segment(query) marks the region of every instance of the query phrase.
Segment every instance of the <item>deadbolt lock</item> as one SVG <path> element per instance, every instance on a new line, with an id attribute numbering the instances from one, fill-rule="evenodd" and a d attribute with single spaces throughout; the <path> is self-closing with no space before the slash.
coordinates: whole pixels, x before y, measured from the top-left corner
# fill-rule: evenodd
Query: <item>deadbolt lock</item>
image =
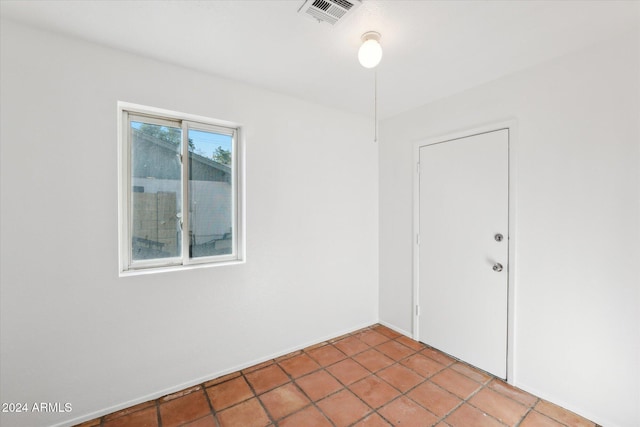
<path id="1" fill-rule="evenodd" d="M 499 233 L 494 236 L 494 237 L 497 242 L 501 242 L 503 239 L 503 235 Z"/>

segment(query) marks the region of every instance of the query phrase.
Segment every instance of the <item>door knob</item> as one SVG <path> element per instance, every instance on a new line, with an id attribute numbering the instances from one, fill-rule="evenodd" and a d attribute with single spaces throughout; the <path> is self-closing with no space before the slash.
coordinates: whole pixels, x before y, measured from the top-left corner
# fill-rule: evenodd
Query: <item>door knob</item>
<path id="1" fill-rule="evenodd" d="M 498 263 L 495 263 L 493 266 L 493 271 L 497 272 L 501 272 L 503 269 L 503 268 L 502 264 Z"/>
<path id="2" fill-rule="evenodd" d="M 503 235 L 499 233 L 495 235 L 494 238 L 497 242 L 501 242 L 503 239 Z"/>

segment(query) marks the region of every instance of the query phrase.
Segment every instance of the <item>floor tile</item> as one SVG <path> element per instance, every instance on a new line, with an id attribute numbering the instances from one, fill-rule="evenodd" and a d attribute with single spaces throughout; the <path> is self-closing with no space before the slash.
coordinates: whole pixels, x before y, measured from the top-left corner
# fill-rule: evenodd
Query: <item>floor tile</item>
<path id="1" fill-rule="evenodd" d="M 372 408 L 378 408 L 386 404 L 401 394 L 400 392 L 378 377 L 372 375 L 351 385 L 349 389 Z"/>
<path id="2" fill-rule="evenodd" d="M 135 412 L 139 411 L 139 410 L 151 407 L 155 407 L 156 405 L 155 401 L 149 401 L 142 403 L 111 414 L 105 416 L 104 418 L 105 422 L 113 419 L 119 417 Z"/>
<path id="3" fill-rule="evenodd" d="M 421 354 L 416 354 L 401 361 L 400 363 L 405 366 L 411 369 L 417 373 L 425 378 L 428 378 L 439 372 L 445 368 L 445 366 Z"/>
<path id="4" fill-rule="evenodd" d="M 372 329 L 379 333 L 383 334 L 384 335 L 391 339 L 394 339 L 400 336 L 401 336 L 401 334 L 385 326 L 381 325 L 377 325 L 372 328 Z"/>
<path id="5" fill-rule="evenodd" d="M 346 359 L 326 368 L 329 373 L 339 380 L 342 384 L 347 385 L 351 384 L 369 375 L 370 375 L 369 371 L 351 359 Z"/>
<path id="6" fill-rule="evenodd" d="M 492 377 L 488 374 L 461 362 L 457 362 L 451 366 L 451 370 L 452 369 L 472 379 L 477 382 L 484 384 L 488 382 Z"/>
<path id="7" fill-rule="evenodd" d="M 332 425 L 324 415 L 314 406 L 310 406 L 289 416 L 278 423 L 278 427 L 332 427 Z"/>
<path id="8" fill-rule="evenodd" d="M 268 412 L 274 420 L 278 420 L 295 412 L 311 403 L 307 397 L 293 384 L 290 383 L 283 386 L 279 387 L 260 396 L 259 398 Z"/>
<path id="9" fill-rule="evenodd" d="M 378 413 L 374 413 L 355 424 L 353 427 L 388 427 L 392 425 L 383 419 Z"/>
<path id="10" fill-rule="evenodd" d="M 270 420 L 256 397 L 222 411 L 217 414 L 221 427 L 264 427 L 270 424 Z"/>
<path id="11" fill-rule="evenodd" d="M 446 423 L 453 427 L 504 427 L 504 425 L 495 419 L 477 409 L 472 407 L 468 404 L 464 404 L 445 419 Z"/>
<path id="12" fill-rule="evenodd" d="M 208 415 L 210 416 L 207 416 L 183 425 L 182 427 L 217 427 L 217 425 L 213 415 Z"/>
<path id="13" fill-rule="evenodd" d="M 132 426 L 141 427 L 158 427 L 158 422 L 157 411 L 155 405 L 152 407 L 124 415 L 104 422 L 103 427 L 128 427 Z"/>
<path id="14" fill-rule="evenodd" d="M 425 349 L 425 345 L 417 341 L 405 336 L 401 336 L 396 339 L 396 341 L 416 351 L 419 351 Z"/>
<path id="15" fill-rule="evenodd" d="M 318 343 L 305 348 L 303 351 L 308 353 L 310 351 L 324 346 L 330 343 L 328 341 L 324 341 L 319 343 Z"/>
<path id="16" fill-rule="evenodd" d="M 314 401 L 319 400 L 343 388 L 343 386 L 332 376 L 324 370 L 321 370 L 297 379 L 296 384 Z"/>
<path id="17" fill-rule="evenodd" d="M 203 417 L 212 412 L 203 390 L 199 390 L 182 397 L 160 404 L 159 409 L 163 427 L 174 427 Z"/>
<path id="18" fill-rule="evenodd" d="M 308 354 L 317 362 L 322 366 L 328 366 L 346 358 L 346 355 L 332 345 L 328 345 L 309 351 Z"/>
<path id="19" fill-rule="evenodd" d="M 406 392 L 424 380 L 424 378 L 408 368 L 398 364 L 396 364 L 382 370 L 377 373 L 377 375 L 402 392 Z"/>
<path id="20" fill-rule="evenodd" d="M 237 377 L 241 375 L 242 374 L 238 371 L 233 373 L 219 377 L 209 381 L 205 382 L 204 385 L 205 388 L 224 382 Z"/>
<path id="21" fill-rule="evenodd" d="M 575 427 L 595 427 L 594 423 L 570 411 L 560 407 L 547 401 L 542 400 L 535 406 L 535 410 L 561 423 Z"/>
<path id="22" fill-rule="evenodd" d="M 449 392 L 430 382 L 426 381 L 418 386 L 406 395 L 433 413 L 441 417 L 449 413 L 463 401 Z"/>
<path id="23" fill-rule="evenodd" d="M 349 337 L 334 343 L 334 346 L 348 356 L 352 356 L 356 354 L 366 350 L 370 348 L 370 346 L 360 340 L 355 336 L 351 336 Z"/>
<path id="24" fill-rule="evenodd" d="M 377 350 L 372 348 L 356 355 L 352 357 L 355 360 L 367 369 L 372 372 L 378 371 L 395 363 L 395 361 Z"/>
<path id="25" fill-rule="evenodd" d="M 319 364 L 310 357 L 306 354 L 302 354 L 278 363 L 292 378 L 296 378 L 321 368 Z"/>
<path id="26" fill-rule="evenodd" d="M 488 388 L 484 388 L 470 399 L 469 403 L 482 411 L 491 415 L 506 424 L 511 426 L 515 425 L 522 419 L 529 409 L 523 405 L 500 394 Z"/>
<path id="27" fill-rule="evenodd" d="M 244 377 L 238 377 L 206 389 L 207 394 L 212 405 L 215 410 L 219 411 L 233 405 L 250 398 L 254 396 L 254 394 L 247 383 Z"/>
<path id="28" fill-rule="evenodd" d="M 254 371 L 267 367 L 275 363 L 274 360 L 269 360 L 247 368 L 241 371 L 243 374 L 247 374 Z"/>
<path id="29" fill-rule="evenodd" d="M 390 338 L 378 332 L 373 329 L 368 329 L 363 332 L 357 335 L 356 334 L 357 338 L 372 347 L 378 345 L 382 343 L 390 340 Z"/>
<path id="30" fill-rule="evenodd" d="M 456 360 L 449 356 L 435 349 L 431 348 L 427 348 L 419 352 L 422 354 L 446 366 L 448 366 L 456 362 Z"/>
<path id="31" fill-rule="evenodd" d="M 550 418 L 535 411 L 530 411 L 529 413 L 518 427 L 563 427 L 565 426 Z"/>
<path id="32" fill-rule="evenodd" d="M 291 352 L 277 358 L 275 360 L 276 363 L 286 360 L 299 355 L 303 353 L 303 350 L 297 350 L 292 352 Z"/>
<path id="33" fill-rule="evenodd" d="M 290 381 L 290 380 L 286 373 L 276 364 L 271 365 L 262 369 L 248 373 L 245 376 L 257 394 L 260 394 Z"/>
<path id="34" fill-rule="evenodd" d="M 348 390 L 343 390 L 326 398 L 318 402 L 317 405 L 324 414 L 338 427 L 344 427 L 350 425 L 369 414 L 372 410 L 369 406 L 365 405 L 361 400 Z"/>
<path id="35" fill-rule="evenodd" d="M 437 417 L 416 403 L 405 396 L 401 397 L 393 401 L 378 411 L 380 414 L 394 426 L 409 427 L 417 427 L 432 426 L 438 421 Z"/>
<path id="36" fill-rule="evenodd" d="M 494 379 L 494 380 L 490 382 L 489 387 L 494 390 L 523 404 L 528 407 L 532 407 L 539 400 L 537 397 L 530 394 L 524 391 L 514 387 L 498 379 Z"/>
<path id="37" fill-rule="evenodd" d="M 329 342 L 333 344 L 346 338 L 350 337 L 355 334 L 359 333 L 359 331 L 355 331 L 352 333 L 347 333 L 337 337 L 330 339 Z"/>
<path id="38" fill-rule="evenodd" d="M 376 346 L 376 349 L 380 351 L 389 357 L 397 361 L 406 357 L 416 352 L 415 351 L 403 345 L 396 341 L 389 341 L 387 342 Z"/>
<path id="39" fill-rule="evenodd" d="M 480 384 L 453 370 L 448 368 L 432 377 L 431 381 L 437 384 L 443 388 L 463 399 L 467 398 L 473 393 L 477 391 L 481 386 Z"/>

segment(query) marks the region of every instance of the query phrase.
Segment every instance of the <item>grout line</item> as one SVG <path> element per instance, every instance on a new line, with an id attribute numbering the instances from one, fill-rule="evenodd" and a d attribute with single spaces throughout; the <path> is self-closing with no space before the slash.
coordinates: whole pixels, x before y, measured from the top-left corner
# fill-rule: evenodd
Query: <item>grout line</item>
<path id="1" fill-rule="evenodd" d="M 224 409 L 229 409 L 229 408 L 237 406 L 242 403 L 250 400 L 254 397 L 258 403 L 262 408 L 267 417 L 272 425 L 276 425 L 273 418 L 263 403 L 259 398 L 259 396 L 255 389 L 249 380 L 245 376 L 245 374 L 241 372 L 241 376 L 248 385 L 253 394 L 253 397 L 246 399 L 231 406 Z M 279 385 L 269 390 L 265 390 L 262 394 L 264 394 L 281 386 Z M 279 367 L 274 358 L 273 363 Z M 269 365 L 264 368 L 270 367 Z M 252 371 L 249 373 L 258 371 Z"/>
<path id="2" fill-rule="evenodd" d="M 162 422 L 160 410 L 159 399 L 156 399 L 154 403 L 155 404 L 156 414 L 158 425 L 158 427 L 162 427 Z"/>
<path id="3" fill-rule="evenodd" d="M 417 354 L 421 350 L 416 350 L 405 345 L 398 341 L 397 342 L 397 337 L 394 339 L 390 339 L 375 346 L 369 345 L 369 349 L 363 351 L 349 356 L 353 361 L 369 372 L 370 374 L 344 388 L 350 392 L 364 404 L 368 407 L 372 409 L 372 411 L 350 425 L 354 425 L 360 421 L 374 414 L 376 414 L 386 421 L 393 425 L 393 422 L 380 414 L 378 410 L 388 405 L 404 396 L 408 399 L 414 402 L 410 397 L 405 395 L 425 381 L 422 381 L 404 392 L 378 375 L 378 372 L 388 369 L 396 365 L 407 368 L 413 372 L 415 372 L 401 364 L 400 362 L 409 358 Z M 374 408 L 362 399 L 348 387 L 350 386 L 372 376 L 374 376 L 399 392 L 401 394 L 386 402 L 378 408 Z M 373 349 L 393 361 L 391 364 L 374 372 L 372 372 L 357 361 L 354 357 L 370 349 Z M 391 341 L 395 341 L 399 344 L 410 349 L 412 353 L 398 359 L 392 357 L 377 349 L 377 347 Z M 428 412 L 433 414 L 438 419 L 437 415 L 415 402 L 419 406 Z M 422 376 L 416 372 L 417 375 Z"/>
<path id="4" fill-rule="evenodd" d="M 513 427 L 519 427 L 522 423 L 533 410 L 533 407 L 530 407 L 525 413 L 523 416 Z"/>
<path id="5" fill-rule="evenodd" d="M 472 398 L 488 386 L 496 377 L 488 373 L 489 377 L 485 382 L 481 382 L 452 368 L 457 364 L 461 364 L 477 369 L 460 360 L 454 359 L 454 361 L 439 371 L 425 378 L 425 380 L 411 388 L 402 394 L 429 412 L 434 413 L 407 395 L 407 394 L 414 390 L 427 381 L 450 394 L 461 400 L 459 403 L 443 416 L 441 416 L 434 414 L 438 419 L 439 422 L 444 422 L 445 419 L 466 403 L 470 406 L 493 418 L 497 421 L 504 425 L 504 423 L 492 415 L 487 413 L 469 402 Z M 430 381 L 431 378 L 447 369 L 449 369 L 480 385 L 480 387 L 464 399 L 461 398 L 450 391 L 439 385 Z M 414 355 L 409 355 L 395 362 L 411 370 L 422 377 L 419 373 L 401 363 Z M 417 351 L 413 354 L 421 354 L 425 357 L 429 357 L 421 353 L 424 349 L 414 351 Z M 523 406 L 520 402 L 515 401 L 507 396 L 503 396 Z M 438 363 L 442 364 L 436 360 L 428 358 Z M 441 353 L 438 349 L 432 349 Z M 430 348 L 432 347 L 426 346 L 424 348 Z"/>
<path id="6" fill-rule="evenodd" d="M 347 386 L 345 385 L 336 377 L 332 373 L 325 368 L 332 366 L 351 358 L 333 344 L 342 340 L 342 339 L 338 340 L 333 340 L 333 342 L 328 342 L 324 347 L 331 345 L 336 350 L 346 357 L 327 365 L 322 365 L 310 355 L 307 355 L 319 365 L 319 369 L 306 373 L 296 378 L 291 377 L 292 382 L 305 397 L 309 400 L 310 404 L 282 418 L 284 419 L 309 407 L 312 406 L 317 409 L 322 416 L 333 426 L 337 426 L 329 417 L 317 404 L 318 402 L 323 401 L 330 397 L 339 393 L 342 391 L 347 390 Z M 296 380 L 321 371 L 323 371 L 328 375 L 336 380 L 341 387 L 341 388 L 324 396 L 316 401 L 313 400 L 299 385 Z"/>
<path id="7" fill-rule="evenodd" d="M 482 413 L 486 416 L 488 416 L 494 419 L 503 425 L 507 424 L 500 420 L 496 417 L 479 408 L 469 401 L 483 390 L 485 389 L 486 385 L 482 385 L 479 389 L 469 395 L 463 402 L 467 404 L 473 408 L 476 409 Z"/>
<path id="8" fill-rule="evenodd" d="M 328 365 L 321 366 L 321 370 L 322 370 L 337 381 L 341 386 L 341 388 L 315 401 L 302 390 L 301 390 L 305 395 L 325 418 L 327 418 L 331 424 L 335 426 L 335 424 L 321 408 L 317 406 L 317 403 L 325 400 L 332 396 L 344 391 L 352 394 L 366 406 L 372 410 L 365 415 L 365 416 L 356 420 L 350 426 L 354 424 L 376 412 L 375 408 L 373 408 L 365 402 L 348 387 L 375 374 L 359 363 L 353 357 L 366 351 L 373 347 L 361 340 L 353 333 L 349 336 L 353 336 L 357 339 L 367 345 L 368 348 L 359 352 L 355 353 L 351 355 L 347 355 L 337 347 L 334 344 L 342 340 L 337 340 L 332 342 L 330 341 L 328 345 L 332 345 L 337 350 L 345 356 L 345 358 Z M 330 367 L 347 360 L 349 359 L 367 371 L 368 375 L 348 385 L 346 385 L 339 379 L 329 371 L 326 368 Z"/>
<path id="9" fill-rule="evenodd" d="M 211 415 L 213 416 L 215 427 L 219 426 L 219 422 L 217 417 L 217 413 L 214 408 L 206 388 L 202 382 L 202 390 L 205 395 L 205 397 L 209 406 Z"/>
<path id="10" fill-rule="evenodd" d="M 283 419 L 293 415 L 302 411 L 312 406 L 318 410 L 321 415 L 333 426 L 335 427 L 335 423 L 322 411 L 320 407 L 318 407 L 315 401 L 297 384 L 295 380 L 291 380 L 294 384 L 304 396 L 308 399 L 310 403 L 302 408 L 282 418 Z M 330 396 L 339 392 L 339 390 L 329 394 L 329 395 L 325 396 L 317 401 L 323 400 Z M 320 369 L 313 372 L 318 372 L 325 369 L 322 366 Z M 304 375 L 297 378 L 302 378 L 308 375 Z"/>

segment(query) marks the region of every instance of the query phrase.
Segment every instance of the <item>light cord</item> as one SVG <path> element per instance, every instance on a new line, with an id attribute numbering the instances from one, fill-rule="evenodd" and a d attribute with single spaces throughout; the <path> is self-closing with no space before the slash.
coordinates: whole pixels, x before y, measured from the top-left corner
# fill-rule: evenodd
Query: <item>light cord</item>
<path id="1" fill-rule="evenodd" d="M 377 94 L 377 70 L 374 70 L 374 142 L 378 142 L 378 108 L 377 103 L 378 105 Z"/>

